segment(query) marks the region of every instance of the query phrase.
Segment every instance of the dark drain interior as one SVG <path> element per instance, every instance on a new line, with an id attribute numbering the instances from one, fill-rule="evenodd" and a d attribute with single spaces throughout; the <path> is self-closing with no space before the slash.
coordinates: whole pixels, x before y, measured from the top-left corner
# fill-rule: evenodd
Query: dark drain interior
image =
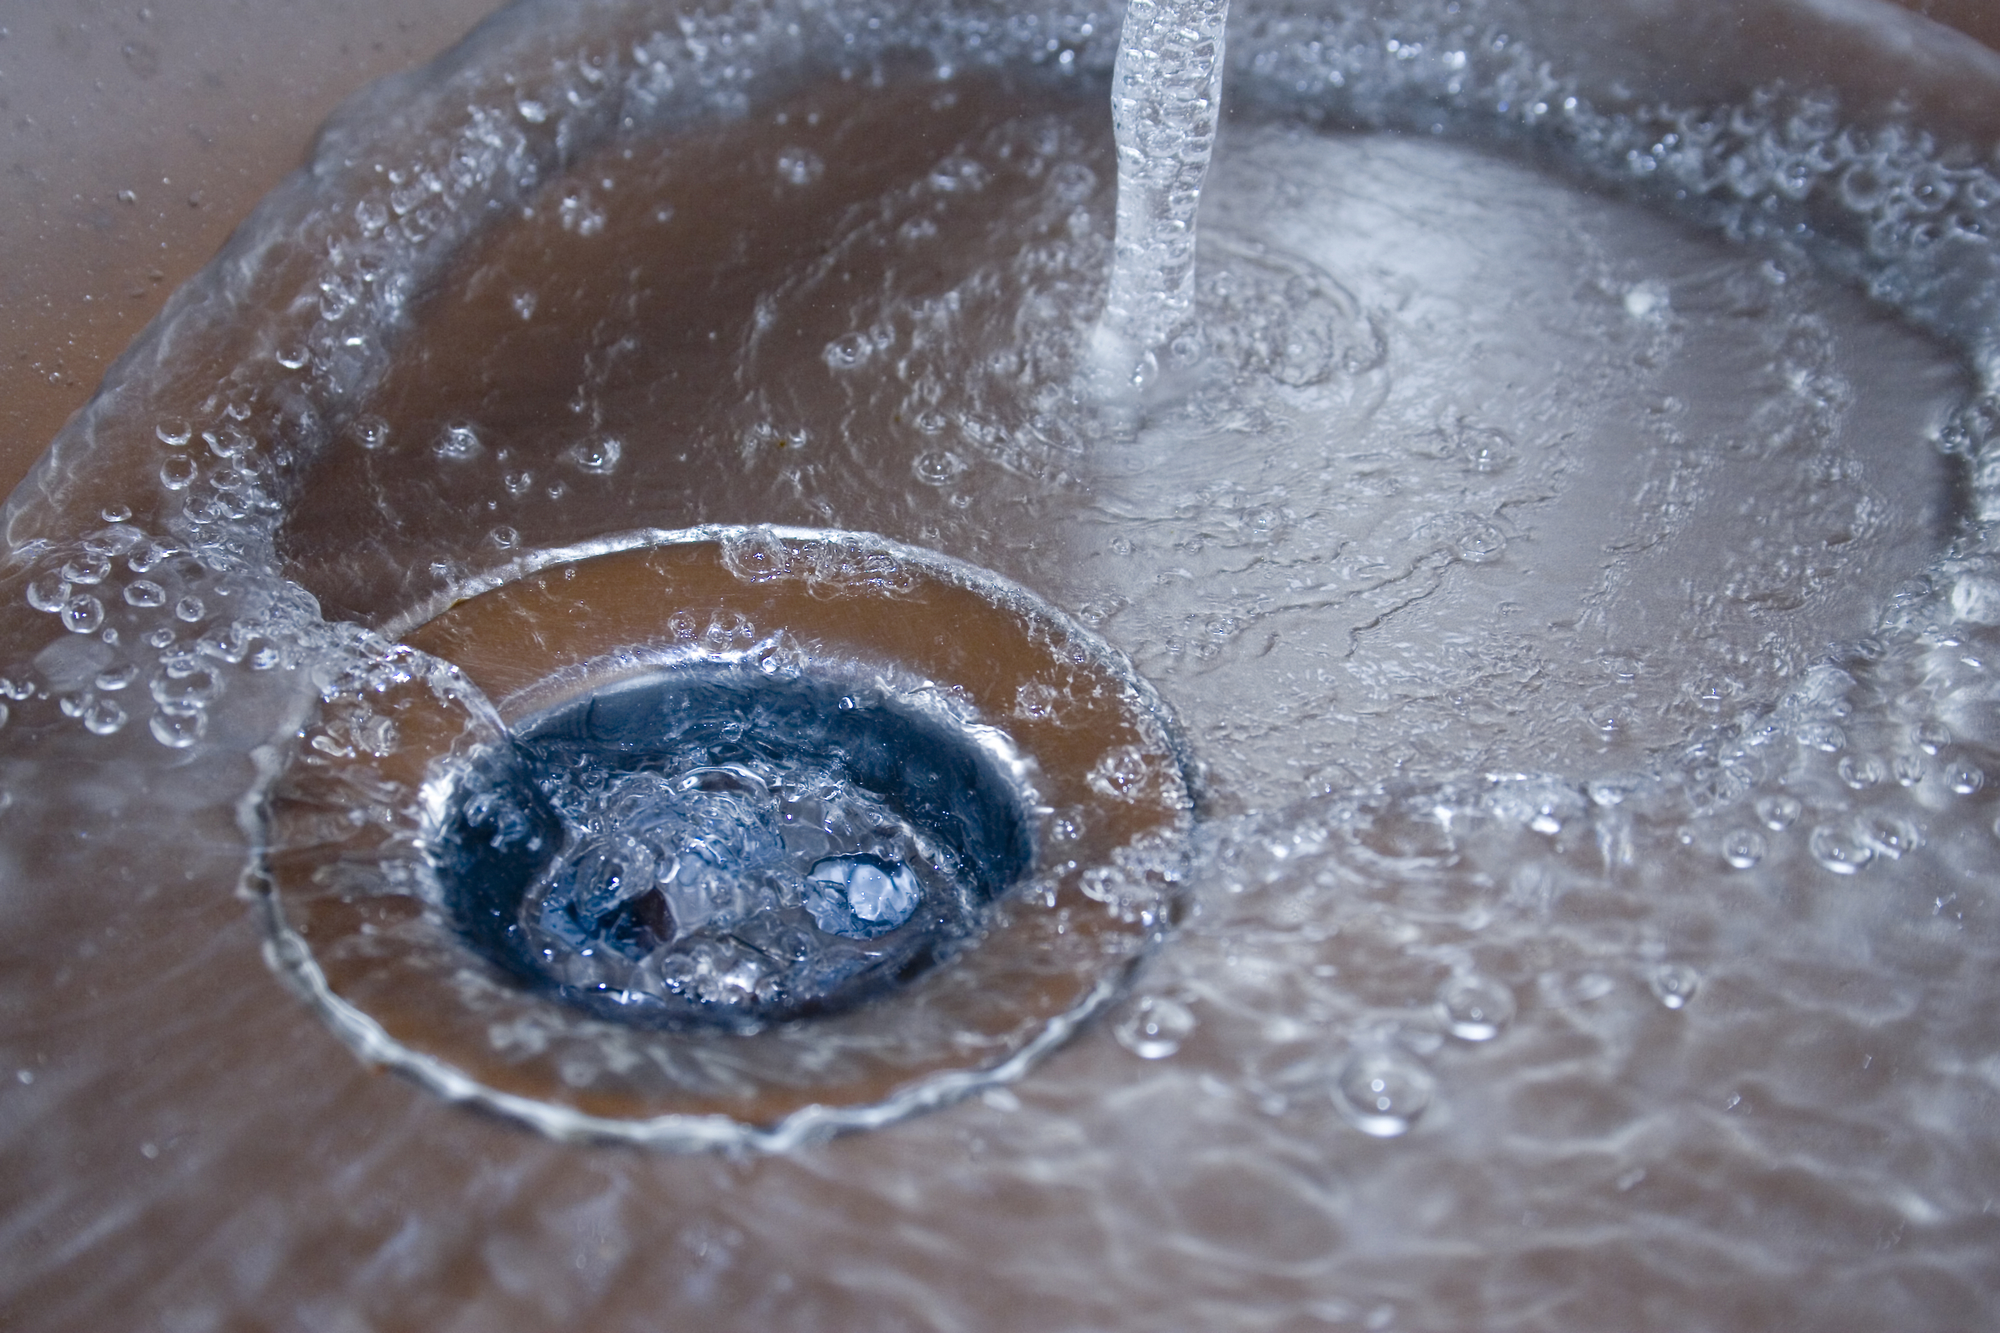
<path id="1" fill-rule="evenodd" d="M 651 1027 L 741 1029 L 848 1009 L 893 989 L 952 955 L 978 932 L 987 907 L 1028 870 L 1033 855 L 1024 792 L 999 753 L 921 693 L 898 693 L 857 671 L 772 676 L 755 664 L 708 661 L 662 669 L 563 704 L 524 721 L 508 746 L 478 756 L 457 780 L 434 852 L 449 914 L 466 943 L 519 984 L 602 1018 Z"/>

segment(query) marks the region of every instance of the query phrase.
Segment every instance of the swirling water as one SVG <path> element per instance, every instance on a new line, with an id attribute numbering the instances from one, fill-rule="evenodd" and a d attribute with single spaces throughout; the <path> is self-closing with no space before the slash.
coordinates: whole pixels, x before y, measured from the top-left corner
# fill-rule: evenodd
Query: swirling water
<path id="1" fill-rule="evenodd" d="M 1994 1297 L 1994 682 L 1988 389 L 1995 178 L 1951 141 L 1858 93 L 1773 84 L 1712 101 L 1647 100 L 1508 5 L 1243 13 L 1229 45 L 1245 111 L 1217 152 L 1194 294 L 1206 342 L 1164 362 L 1127 446 L 1093 451 L 1093 410 L 1072 393 L 1111 251 L 1113 151 L 1102 114 L 1116 15 L 1065 11 L 857 17 L 819 8 L 519 10 L 444 69 L 335 125 L 318 162 L 189 294 L 9 508 L 6 724 L 9 958 L 6 1300 L 29 1326 L 92 1326 L 136 1311 L 169 1327 L 298 1326 L 1217 1327 L 1977 1327 Z M 244 853 L 230 821 L 258 750 L 345 668 L 420 679 L 430 666 L 364 632 L 514 553 L 627 527 L 707 521 L 828 523 L 884 531 L 1000 570 L 1086 617 L 1161 686 L 1208 774 L 1193 914 L 1123 1010 L 1019 1086 L 911 1123 L 770 1159 L 663 1158 L 548 1143 L 369 1076 L 272 985 L 229 884 Z M 314 736 L 374 754 L 399 743 L 373 719 L 328 720 Z M 411 797 L 388 786 L 356 795 L 361 817 Z"/>

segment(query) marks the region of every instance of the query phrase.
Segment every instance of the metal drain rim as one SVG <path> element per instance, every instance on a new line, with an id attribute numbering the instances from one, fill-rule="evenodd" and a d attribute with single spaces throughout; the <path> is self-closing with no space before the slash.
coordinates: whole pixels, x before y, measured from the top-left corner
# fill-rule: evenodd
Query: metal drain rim
<path id="1" fill-rule="evenodd" d="M 439 656 L 492 696 L 500 720 L 512 722 L 602 680 L 603 646 L 629 630 L 627 619 L 652 591 L 645 579 L 678 569 L 703 598 L 732 592 L 731 604 L 789 608 L 809 622 L 785 621 L 780 632 L 794 641 L 841 640 L 862 604 L 878 614 L 909 604 L 946 604 L 981 636 L 1013 635 L 1010 643 L 981 642 L 981 662 L 1054 664 L 1078 675 L 1124 728 L 1109 741 L 1139 739 L 1155 762 L 1142 793 L 1115 792 L 1100 779 L 1105 755 L 1117 745 L 1040 744 L 1065 726 L 1007 717 L 1007 733 L 1035 764 L 1054 806 L 1085 800 L 1112 833 L 1053 851 L 1038 837 L 1032 883 L 1048 892 L 1047 910 L 1072 916 L 1079 934 L 1108 942 L 1103 964 L 1035 1009 L 999 1051 L 942 1058 L 887 1087 L 865 1078 L 856 1086 L 766 1088 L 728 1109 L 668 1087 L 645 1095 L 571 1096 L 545 1079 L 530 1088 L 447 1040 L 414 1039 L 407 1005 L 377 1011 L 352 995 L 350 964 L 324 959 L 344 944 L 300 915 L 301 897 L 325 860 L 291 854 L 282 809 L 293 764 L 276 765 L 254 817 L 260 851 L 249 880 L 264 905 L 269 962 L 363 1061 L 397 1069 L 449 1101 L 471 1103 L 562 1139 L 619 1141 L 675 1150 L 729 1147 L 777 1150 L 843 1130 L 875 1127 L 1016 1078 L 1119 995 L 1131 970 L 1165 933 L 1179 891 L 1171 881 L 1151 908 L 1101 892 L 1112 863 L 1144 845 L 1157 872 L 1163 848 L 1179 856 L 1192 810 L 1186 757 L 1162 702 L 1114 649 L 1028 591 L 952 558 L 867 534 L 792 528 L 711 527 L 624 533 L 582 546 L 534 553 L 400 616 L 389 628 L 407 644 Z M 578 643 L 523 658 L 520 637 L 493 639 L 493 629 L 565 600 L 596 612 Z M 994 665 L 994 679 L 972 689 L 974 712 L 999 721 L 993 692 L 1021 675 Z M 1007 956 L 990 938 L 970 948 L 966 959 L 999 958 Z M 594 602 L 621 579 L 628 585 L 615 607 Z M 1098 756 L 1095 768 L 1079 768 L 1082 751 Z M 442 982 L 429 999 L 449 1005 Z M 964 958 L 939 970 L 957 975 Z"/>

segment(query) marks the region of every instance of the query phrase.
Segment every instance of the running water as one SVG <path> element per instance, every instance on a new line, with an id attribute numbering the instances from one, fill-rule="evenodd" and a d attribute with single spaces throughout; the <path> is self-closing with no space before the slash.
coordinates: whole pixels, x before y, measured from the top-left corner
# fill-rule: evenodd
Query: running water
<path id="1" fill-rule="evenodd" d="M 1159 351 L 1177 338 L 1189 339 L 1177 349 L 1190 361 L 1200 345 L 1194 330 L 1196 215 L 1215 142 L 1220 106 L 1228 0 L 1133 0 L 1126 9 L 1113 76 L 1111 104 L 1118 164 L 1115 248 L 1104 312 L 1092 343 L 1097 368 L 1117 382 L 1141 388 L 1157 372 Z"/>
<path id="2" fill-rule="evenodd" d="M 1773 71 L 1648 66 L 1643 42 L 1715 7 L 1484 2 L 1235 6 L 1231 121 L 1206 190 L 1199 360 L 1162 377 L 1131 440 L 1100 448 L 1073 400 L 1111 266 L 1114 156 L 1103 116 L 1116 14 L 1009 6 L 705 5 L 560 1 L 489 26 L 448 65 L 371 96 L 129 359 L 13 506 L 0 688 L 2 1073 L 0 1322 L 38 1327 L 951 1327 L 1965 1329 L 1991 1322 L 2000 1175 L 1992 1107 L 2000 684 L 2000 418 L 1975 371 L 1994 362 L 2000 188 L 1963 107 L 2000 104 L 1990 67 L 1903 61 L 1909 22 L 1871 43 L 1878 59 Z M 599 1150 L 493 1124 L 361 1067 L 267 976 L 233 884 L 247 854 L 229 819 L 274 733 L 350 788 L 295 810 L 300 876 L 363 895 L 421 849 L 422 791 L 394 766 L 423 740 L 394 705 L 455 687 L 443 663 L 368 632 L 520 557 L 623 529 L 712 523 L 846 524 L 977 562 L 1069 610 L 1134 659 L 1178 712 L 1211 794 L 1189 874 L 1194 910 L 1121 1008 L 1015 1087 L 886 1129 L 751 1162 Z M 790 895 L 842 952 L 900 909 L 919 847 L 898 834 L 805 849 Z M 693 866 L 591 923 L 614 944 L 661 929 Z M 1065 730 L 1082 696 L 1031 684 L 986 717 Z M 346 941 L 365 960 L 409 923 L 358 912 Z M 1091 789 L 1122 806 L 1146 773 L 1109 755 Z M 600 900 L 582 875 L 552 886 L 560 928 Z M 761 828 L 754 782 L 701 794 Z M 542 1034 L 497 1024 L 476 1034 L 513 1053 Z M 697 636 L 738 633 L 702 607 Z"/>

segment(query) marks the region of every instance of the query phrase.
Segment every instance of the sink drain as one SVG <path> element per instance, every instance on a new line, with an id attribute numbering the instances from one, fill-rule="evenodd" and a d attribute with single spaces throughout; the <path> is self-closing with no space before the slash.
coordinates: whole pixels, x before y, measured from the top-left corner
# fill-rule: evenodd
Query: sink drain
<path id="1" fill-rule="evenodd" d="M 516 980 L 597 1016 L 661 1027 L 712 1026 L 735 1030 L 840 1011 L 890 992 L 956 952 L 977 934 L 989 909 L 1031 865 L 1029 793 L 1005 741 L 929 702 L 928 682 L 898 682 L 850 663 L 806 662 L 780 668 L 696 658 L 580 698 L 522 724 L 515 740 L 460 776 L 437 852 L 446 905 L 467 943 Z"/>
<path id="2" fill-rule="evenodd" d="M 272 961 L 363 1057 L 563 1137 L 610 1137 L 670 1147 L 782 1146 L 819 1133 L 883 1122 L 1017 1074 L 1105 1002 L 1170 921 L 1190 805 L 1186 776 L 1161 705 L 1117 655 L 1079 626 L 1015 586 L 934 554 L 855 534 L 716 528 L 644 533 L 532 558 L 391 627 L 405 642 L 334 679 L 260 806 L 257 887 L 268 907 Z"/>

